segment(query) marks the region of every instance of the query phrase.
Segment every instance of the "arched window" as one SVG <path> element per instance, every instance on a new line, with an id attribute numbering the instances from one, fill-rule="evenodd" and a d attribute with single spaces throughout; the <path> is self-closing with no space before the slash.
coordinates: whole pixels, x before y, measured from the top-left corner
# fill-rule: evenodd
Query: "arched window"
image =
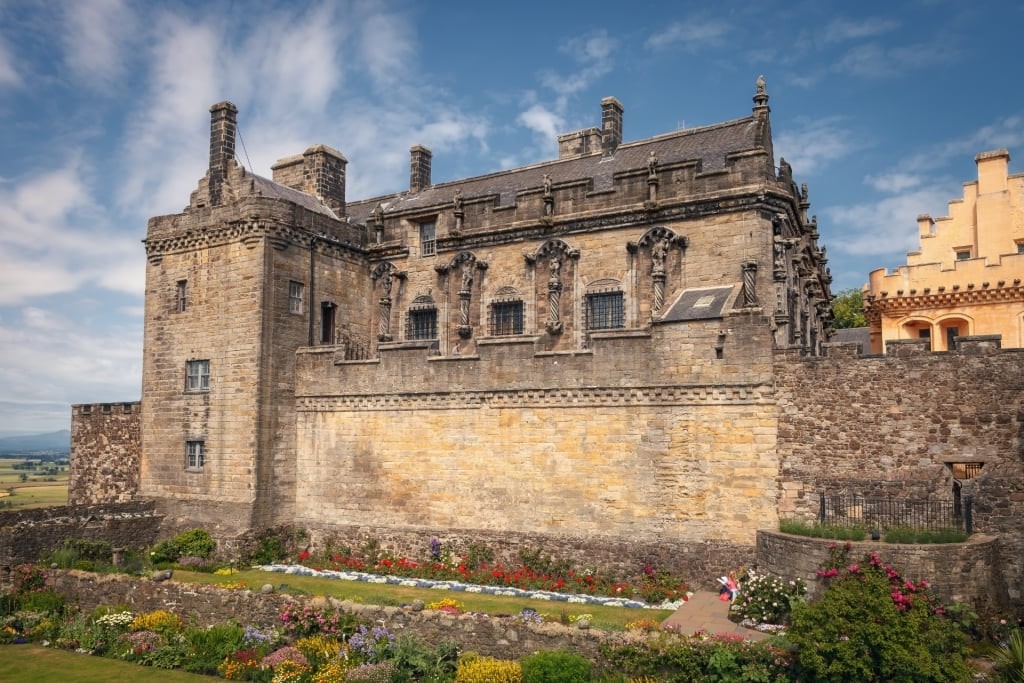
<path id="1" fill-rule="evenodd" d="M 408 312 L 406 330 L 406 340 L 432 340 L 438 338 L 437 327 L 437 308 L 431 296 L 422 294 L 414 299 Z"/>

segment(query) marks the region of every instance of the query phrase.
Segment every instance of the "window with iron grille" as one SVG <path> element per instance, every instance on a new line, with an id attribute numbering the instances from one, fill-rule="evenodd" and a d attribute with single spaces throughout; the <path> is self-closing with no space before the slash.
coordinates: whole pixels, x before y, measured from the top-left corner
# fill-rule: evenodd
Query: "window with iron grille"
<path id="1" fill-rule="evenodd" d="M 594 330 L 620 328 L 624 327 L 624 316 L 623 295 L 622 291 L 613 291 L 587 294 L 586 299 L 587 329 Z"/>
<path id="2" fill-rule="evenodd" d="M 406 338 L 410 340 L 425 340 L 437 338 L 437 312 L 435 308 L 409 310 L 407 322 Z"/>
<path id="3" fill-rule="evenodd" d="M 436 227 L 434 222 L 428 222 L 419 224 L 421 256 L 432 256 L 436 254 Z"/>
<path id="4" fill-rule="evenodd" d="M 185 390 L 188 392 L 203 392 L 209 390 L 210 378 L 210 360 L 193 360 L 186 363 L 186 383 Z"/>
<path id="5" fill-rule="evenodd" d="M 304 284 L 300 282 L 289 281 L 289 295 L 288 304 L 290 313 L 299 314 L 303 313 L 304 288 Z"/>
<path id="6" fill-rule="evenodd" d="M 187 280 L 179 280 L 176 284 L 176 308 L 177 312 L 183 312 L 186 310 L 187 302 Z"/>
<path id="7" fill-rule="evenodd" d="M 520 301 L 503 301 L 492 303 L 491 307 L 490 326 L 491 324 L 490 334 L 495 336 L 508 335 L 519 335 L 524 333 L 524 303 Z"/>
<path id="8" fill-rule="evenodd" d="M 204 467 L 205 461 L 205 442 L 200 440 L 186 441 L 186 468 L 190 470 L 200 470 Z"/>

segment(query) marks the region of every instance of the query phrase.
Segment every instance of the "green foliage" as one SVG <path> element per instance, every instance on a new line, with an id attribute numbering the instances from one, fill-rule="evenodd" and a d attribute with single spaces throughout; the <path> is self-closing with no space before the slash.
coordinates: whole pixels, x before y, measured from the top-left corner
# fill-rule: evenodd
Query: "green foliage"
<path id="1" fill-rule="evenodd" d="M 391 646 L 387 654 L 388 660 L 395 665 L 395 672 L 391 683 L 409 683 L 413 681 L 444 681 L 453 679 L 457 667 L 458 645 L 451 641 L 443 641 L 435 648 L 423 643 L 408 635 L 402 635 L 397 638 Z"/>
<path id="2" fill-rule="evenodd" d="M 711 637 L 704 635 L 692 638 L 663 632 L 659 637 L 637 642 L 622 644 L 605 643 L 600 646 L 602 654 L 613 668 L 633 680 L 642 679 L 665 681 L 696 681 L 716 683 L 782 683 L 789 680 L 790 654 L 765 642 L 754 643 L 725 637 Z"/>
<path id="3" fill-rule="evenodd" d="M 910 682 L 968 681 L 971 677 L 965 662 L 967 651 L 964 638 L 954 622 L 943 615 L 944 610 L 924 584 L 904 581 L 892 567 L 882 564 L 877 555 L 871 554 L 862 561 L 843 567 L 830 566 L 819 573 L 831 582 L 821 599 L 813 603 L 795 606 L 787 638 L 796 646 L 799 680 L 821 681 Z M 835 547 L 831 566 L 845 561 L 848 549 Z"/>
<path id="4" fill-rule="evenodd" d="M 741 620 L 750 620 L 758 624 L 771 624 L 782 625 L 788 622 L 793 605 L 803 601 L 807 586 L 800 580 L 786 581 L 776 576 L 749 570 L 739 575 L 740 594 L 730 608 L 730 615 Z"/>
<path id="5" fill-rule="evenodd" d="M 232 623 L 214 625 L 207 628 L 191 626 L 184 630 L 184 640 L 188 655 L 183 667 L 187 671 L 209 675 L 216 674 L 220 663 L 227 657 L 243 647 L 244 629 L 236 623 Z"/>
<path id="6" fill-rule="evenodd" d="M 455 683 L 523 683 L 523 671 L 521 666 L 518 662 L 509 660 L 501 660 L 489 657 L 470 657 L 460 661 L 457 668 L 455 679 Z"/>
<path id="7" fill-rule="evenodd" d="M 861 290 L 856 288 L 849 288 L 836 293 L 832 301 L 833 325 L 834 329 L 842 329 L 868 326 L 868 322 L 864 314 L 863 305 L 863 294 Z"/>
<path id="8" fill-rule="evenodd" d="M 183 556 L 206 558 L 211 557 L 216 548 L 216 544 L 207 532 L 202 529 L 191 529 L 159 543 L 151 550 L 150 559 L 154 564 L 173 563 Z"/>
<path id="9" fill-rule="evenodd" d="M 591 664 L 587 659 L 576 653 L 561 651 L 542 651 L 529 655 L 520 661 L 524 683 L 585 683 L 590 680 Z"/>
<path id="10" fill-rule="evenodd" d="M 808 537 L 855 541 L 862 541 L 867 537 L 868 531 L 862 527 L 856 527 L 828 525 L 823 525 L 816 522 L 812 523 L 794 519 L 782 519 L 779 523 L 779 532 Z"/>
<path id="11" fill-rule="evenodd" d="M 364 664 L 356 667 L 347 672 L 345 679 L 346 683 L 391 683 L 395 670 L 394 664 L 390 662 L 380 662 Z"/>
<path id="12" fill-rule="evenodd" d="M 1000 649 L 993 655 L 992 659 L 997 673 L 1005 683 L 1024 683 L 1024 632 L 1019 628 L 1011 632 L 1005 641 L 1000 644 Z"/>
<path id="13" fill-rule="evenodd" d="M 65 539 L 61 547 L 51 552 L 46 559 L 47 564 L 55 564 L 61 568 L 73 568 L 91 571 L 95 569 L 97 563 L 110 563 L 112 556 L 112 548 L 110 543 L 105 541 L 93 541 L 82 539 L 70 539 Z"/>
<path id="14" fill-rule="evenodd" d="M 260 530 L 243 542 L 239 560 L 245 565 L 263 565 L 276 563 L 285 560 L 289 557 L 294 555 L 299 544 L 304 542 L 308 535 L 304 530 L 285 525 Z"/>
<path id="15" fill-rule="evenodd" d="M 24 594 L 19 597 L 19 609 L 34 612 L 59 614 L 63 611 L 66 604 L 66 598 L 61 594 L 51 589 L 46 589 Z"/>
<path id="16" fill-rule="evenodd" d="M 566 560 L 557 560 L 553 557 L 545 555 L 541 549 L 523 549 L 519 551 L 519 556 L 523 566 L 538 574 L 552 576 L 563 576 L 569 574 L 572 569 L 572 565 L 570 561 Z"/>
<path id="17" fill-rule="evenodd" d="M 476 569 L 486 564 L 492 563 L 494 559 L 494 551 L 484 543 L 471 542 L 468 547 L 466 562 L 466 566 L 472 569 Z"/>

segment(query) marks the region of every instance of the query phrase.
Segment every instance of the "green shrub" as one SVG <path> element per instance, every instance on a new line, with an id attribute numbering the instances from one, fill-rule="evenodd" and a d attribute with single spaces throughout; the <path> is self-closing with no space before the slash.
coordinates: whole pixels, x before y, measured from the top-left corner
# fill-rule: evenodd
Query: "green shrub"
<path id="1" fill-rule="evenodd" d="M 544 651 L 537 652 L 522 659 L 521 664 L 523 683 L 585 683 L 590 680 L 591 664 L 587 659 L 576 653 L 561 651 Z"/>
<path id="2" fill-rule="evenodd" d="M 523 683 L 523 671 L 521 666 L 518 662 L 509 660 L 501 660 L 489 657 L 475 657 L 460 661 L 456 672 L 455 683 Z"/>
<path id="3" fill-rule="evenodd" d="M 181 533 L 154 546 L 150 554 L 150 560 L 155 564 L 172 563 L 185 556 L 192 557 L 207 558 L 211 557 L 216 548 L 216 544 L 207 532 L 202 529 L 193 529 Z"/>
<path id="4" fill-rule="evenodd" d="M 1018 628 L 1011 632 L 1005 641 L 1000 644 L 1000 648 L 992 658 L 996 671 L 1006 683 L 1024 683 L 1024 633 Z"/>
<path id="5" fill-rule="evenodd" d="M 877 555 L 872 553 L 859 562 L 840 567 L 835 566 L 842 557 L 833 558 L 832 565 L 819 574 L 831 582 L 821 599 L 813 603 L 795 606 L 787 637 L 795 646 L 800 680 L 822 681 L 913 682 L 966 681 L 971 677 L 965 662 L 967 651 L 964 637 L 954 622 L 943 615 L 944 609 L 923 583 L 906 582 L 891 566 L 883 564 Z"/>
<path id="6" fill-rule="evenodd" d="M 240 553 L 240 561 L 247 565 L 261 565 L 272 564 L 282 561 L 295 554 L 295 548 L 307 538 L 306 531 L 286 525 L 259 530 L 243 541 Z"/>
<path id="7" fill-rule="evenodd" d="M 730 617 L 736 620 L 750 620 L 760 624 L 771 624 L 782 625 L 788 622 L 793 605 L 802 601 L 806 592 L 806 585 L 800 580 L 786 581 L 774 575 L 749 570 L 739 575 L 740 594 L 730 607 Z"/>
<path id="8" fill-rule="evenodd" d="M 218 667 L 225 658 L 243 647 L 244 629 L 236 623 L 231 623 L 214 625 L 207 628 L 191 626 L 184 630 L 184 640 L 187 645 L 188 656 L 183 667 L 187 671 L 209 675 L 217 675 Z"/>
<path id="9" fill-rule="evenodd" d="M 600 647 L 602 654 L 615 671 L 633 680 L 650 679 L 661 681 L 691 681 L 733 683 L 753 681 L 760 682 L 796 680 L 789 676 L 791 656 L 789 652 L 777 649 L 767 642 L 747 642 L 728 637 L 689 637 L 671 633 L 662 633 L 657 637 L 642 641 L 623 644 L 604 643 Z"/>

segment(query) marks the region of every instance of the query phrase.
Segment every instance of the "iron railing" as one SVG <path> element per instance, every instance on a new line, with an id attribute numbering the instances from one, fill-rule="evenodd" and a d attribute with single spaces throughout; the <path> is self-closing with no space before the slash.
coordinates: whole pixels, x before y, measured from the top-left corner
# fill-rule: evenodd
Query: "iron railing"
<path id="1" fill-rule="evenodd" d="M 865 528 L 883 530 L 898 528 L 906 528 L 918 530 L 939 530 L 954 529 L 963 531 L 969 534 L 973 533 L 973 501 L 971 496 L 952 500 L 915 500 L 887 497 L 877 497 L 846 494 L 828 494 L 821 492 L 818 522 L 823 525 Z"/>

